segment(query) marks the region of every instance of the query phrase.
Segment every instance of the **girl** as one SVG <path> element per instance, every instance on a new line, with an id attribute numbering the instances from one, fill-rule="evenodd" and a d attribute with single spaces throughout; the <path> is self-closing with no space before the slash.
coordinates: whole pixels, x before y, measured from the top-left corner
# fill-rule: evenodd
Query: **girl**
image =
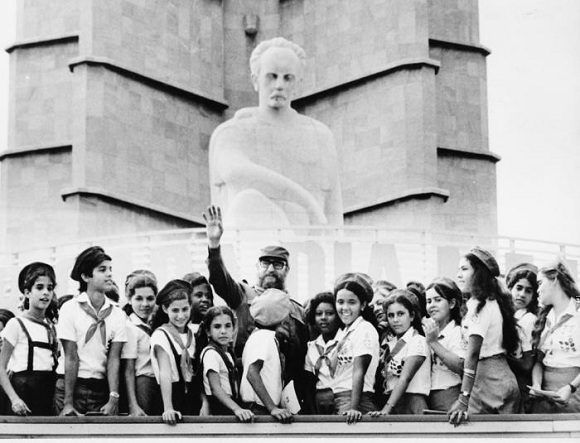
<path id="1" fill-rule="evenodd" d="M 182 280 L 172 280 L 157 294 L 156 303 L 159 307 L 153 319 L 152 326 L 154 331 L 151 337 L 151 361 L 154 373 L 161 390 L 163 405 L 163 412 L 162 417 L 165 423 L 174 424 L 182 419 L 182 414 L 191 415 L 191 383 L 193 376 L 193 360 L 195 353 L 195 343 L 194 332 L 189 322 L 191 307 L 191 297 L 192 289 L 190 284 Z"/>
<path id="2" fill-rule="evenodd" d="M 554 265 L 541 269 L 538 274 L 538 289 L 540 303 L 544 306 L 538 316 L 538 320 L 534 329 L 532 345 L 538 354 L 532 373 L 532 387 L 529 394 L 538 398 L 533 406 L 533 413 L 580 413 L 580 394 L 577 390 L 580 385 L 580 315 L 578 308 L 579 292 L 568 268 L 560 261 Z M 551 391 L 545 395 L 537 390 Z"/>
<path id="3" fill-rule="evenodd" d="M 528 387 L 531 383 L 531 373 L 534 362 L 534 353 L 532 350 L 532 334 L 536 320 L 536 316 L 538 305 L 537 282 L 537 269 L 534 265 L 527 263 L 522 263 L 511 269 L 508 273 L 506 279 L 507 286 L 511 294 L 515 309 L 515 315 L 518 325 L 518 330 L 520 334 L 521 346 L 517 353 L 510 358 L 510 365 L 516 376 L 520 390 L 521 402 L 519 412 L 531 412 L 531 405 L 528 399 Z"/>
<path id="4" fill-rule="evenodd" d="M 390 328 L 394 335 L 393 340 L 389 341 L 384 363 L 385 392 L 388 399 L 381 411 L 374 412 L 370 415 L 407 414 L 422 414 L 427 407 L 426 399 L 430 388 L 430 366 L 429 351 L 421 326 L 421 315 L 418 307 L 410 300 L 408 291 L 399 289 L 392 292 L 389 298 L 385 301 L 384 306 Z"/>
<path id="5" fill-rule="evenodd" d="M 20 316 L 10 319 L 2 333 L 3 343 L 0 355 L 0 384 L 10 400 L 12 413 L 19 415 L 52 415 L 52 405 L 55 383 L 55 370 L 58 357 L 58 347 L 53 319 L 46 314 L 55 296 L 54 289 L 56 282 L 54 270 L 49 264 L 37 262 L 28 265 L 21 270 L 19 277 L 19 288 L 24 296 L 24 311 Z M 12 356 L 11 364 L 12 378 L 8 378 L 6 367 Z"/>
<path id="6" fill-rule="evenodd" d="M 448 411 L 460 393 L 464 354 L 461 330 L 461 314 L 462 294 L 456 284 L 449 278 L 437 278 L 426 289 L 426 307 L 429 317 L 422 322 L 424 329 L 427 343 L 431 349 L 431 389 L 429 395 L 429 407 L 435 410 Z"/>
<path id="7" fill-rule="evenodd" d="M 157 293 L 157 282 L 155 276 L 151 272 L 138 270 L 128 275 L 125 284 L 125 292 L 128 302 L 123 309 L 129 317 L 127 330 L 128 340 L 122 351 L 121 355 L 130 416 L 161 415 L 161 397 L 158 385 L 156 381 L 151 362 L 150 347 L 150 337 L 152 333 L 150 322 L 154 310 Z"/>
<path id="8" fill-rule="evenodd" d="M 311 300 L 306 316 L 307 323 L 320 333 L 315 340 L 308 342 L 305 364 L 305 371 L 312 376 L 311 390 L 315 391 L 313 413 L 321 415 L 327 415 L 334 414 L 334 395 L 332 390 L 334 372 L 330 367 L 330 356 L 338 344 L 335 337 L 340 326 L 338 315 L 336 309 L 336 300 L 332 292 L 323 292 L 318 294 Z"/>
<path id="9" fill-rule="evenodd" d="M 368 282 L 358 274 L 349 274 L 348 277 L 340 277 L 334 289 L 337 313 L 344 326 L 336 335 L 337 345 L 331 363 L 332 370 L 336 369 L 333 385 L 335 408 L 336 413 L 346 415 L 347 423 L 353 423 L 360 420 L 363 414 L 376 409 L 373 399 L 373 388 L 378 361 L 379 349 L 378 333 L 369 321 L 375 318 L 369 304 L 373 297 L 372 288 Z"/>
<path id="10" fill-rule="evenodd" d="M 239 386 L 238 373 L 235 367 L 235 360 L 229 349 L 232 345 L 235 322 L 233 312 L 226 306 L 210 307 L 205 316 L 204 325 L 210 342 L 201 353 L 203 384 L 205 393 L 209 403 L 210 415 L 228 415 L 232 412 L 242 422 L 252 421 L 254 414 L 250 411 L 239 406 Z"/>
<path id="11" fill-rule="evenodd" d="M 515 352 L 520 344 L 513 309 L 509 295 L 503 292 L 497 278 L 500 274 L 498 263 L 488 251 L 475 247 L 461 259 L 457 276 L 457 284 L 467 299 L 467 313 L 462 324 L 464 344 L 466 350 L 460 395 L 448 412 L 450 423 L 458 424 L 467 419 L 467 410 L 473 413 L 492 414 L 507 414 L 517 412 L 520 398 L 517 381 L 506 360 L 506 355 Z"/>

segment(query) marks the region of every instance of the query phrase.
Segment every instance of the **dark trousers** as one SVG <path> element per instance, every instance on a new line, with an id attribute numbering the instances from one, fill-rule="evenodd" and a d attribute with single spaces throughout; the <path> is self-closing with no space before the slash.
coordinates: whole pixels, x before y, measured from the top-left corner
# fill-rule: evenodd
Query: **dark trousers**
<path id="1" fill-rule="evenodd" d="M 18 395 L 26 404 L 31 411 L 31 415 L 36 416 L 49 416 L 53 415 L 53 399 L 55 387 L 56 376 L 54 372 L 50 371 L 21 371 L 23 372 L 14 373 L 11 378 L 11 383 L 15 391 Z M 9 413 L 13 413 L 9 404 Z"/>
<path id="2" fill-rule="evenodd" d="M 105 379 L 89 379 L 77 378 L 73 396 L 73 406 L 79 413 L 84 414 L 88 412 L 97 412 L 109 401 L 109 393 L 108 384 Z M 64 377 L 58 377 L 56 383 L 54 399 L 54 409 L 57 415 L 61 412 L 64 406 Z"/>

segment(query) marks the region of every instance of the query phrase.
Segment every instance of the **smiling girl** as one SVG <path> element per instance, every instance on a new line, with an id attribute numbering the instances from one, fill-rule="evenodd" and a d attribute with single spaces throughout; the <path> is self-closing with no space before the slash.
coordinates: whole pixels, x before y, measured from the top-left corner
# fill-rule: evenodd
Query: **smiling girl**
<path id="1" fill-rule="evenodd" d="M 37 262 L 28 265 L 21 270 L 19 277 L 19 288 L 24 296 L 24 311 L 20 316 L 10 319 L 2 332 L 3 345 L 0 355 L 0 384 L 10 400 L 12 413 L 18 415 L 52 415 L 52 402 L 55 384 L 55 372 L 58 348 L 55 328 L 51 319 L 46 314 L 55 297 L 54 290 L 56 283 L 54 270 L 49 264 Z M 10 370 L 14 372 L 9 380 L 6 369 L 8 362 L 12 357 Z"/>
<path id="2" fill-rule="evenodd" d="M 154 331 L 151 337 L 151 360 L 154 373 L 160 386 L 163 404 L 163 421 L 169 424 L 174 424 L 181 420 L 183 415 L 192 415 L 192 401 L 190 396 L 193 373 L 193 361 L 196 346 L 193 329 L 189 321 L 191 308 L 191 297 L 192 289 L 190 284 L 182 280 L 172 280 L 166 284 L 157 296 L 156 303 L 159 307 L 153 319 L 152 325 Z"/>
<path id="3" fill-rule="evenodd" d="M 429 318 L 423 319 L 423 325 L 427 343 L 431 349 L 431 390 L 429 396 L 429 408 L 436 410 L 447 411 L 460 394 L 461 376 L 463 370 L 464 352 L 461 329 L 461 313 L 462 297 L 461 292 L 455 283 L 450 278 L 437 278 L 426 289 L 426 307 Z"/>
<path id="4" fill-rule="evenodd" d="M 544 306 L 539 315 L 533 335 L 532 345 L 538 353 L 532 374 L 532 388 L 529 394 L 537 397 L 533 407 L 533 413 L 575 413 L 580 412 L 580 358 L 580 313 L 578 312 L 580 293 L 571 273 L 564 263 L 559 261 L 553 265 L 540 269 L 538 276 L 538 290 L 540 303 Z M 539 389 L 551 391 L 551 395 L 545 396 L 538 392 Z"/>
<path id="5" fill-rule="evenodd" d="M 369 305 L 373 297 L 373 290 L 369 283 L 362 277 L 357 274 L 350 274 L 346 277 L 340 277 L 334 289 L 337 313 L 344 326 L 336 335 L 337 344 L 335 360 L 336 370 L 333 385 L 336 414 L 346 415 L 347 423 L 353 423 L 362 419 L 362 414 L 376 409 L 373 399 L 373 389 L 378 362 L 379 348 L 378 334 L 376 330 L 368 320 L 373 319 L 373 313 Z"/>
<path id="6" fill-rule="evenodd" d="M 155 415 L 161 414 L 160 404 L 161 400 L 159 386 L 156 381 L 151 363 L 150 349 L 151 321 L 155 306 L 155 300 L 157 293 L 157 282 L 153 273 L 143 270 L 137 270 L 128 275 L 125 284 L 125 293 L 129 303 L 123 309 L 129 317 L 127 332 L 127 343 L 123 348 L 121 356 L 124 367 L 124 375 L 130 416 Z"/>

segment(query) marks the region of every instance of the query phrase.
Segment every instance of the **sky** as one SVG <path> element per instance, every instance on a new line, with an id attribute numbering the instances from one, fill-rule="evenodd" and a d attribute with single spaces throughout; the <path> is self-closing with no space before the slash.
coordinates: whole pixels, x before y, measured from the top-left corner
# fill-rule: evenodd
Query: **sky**
<path id="1" fill-rule="evenodd" d="M 497 166 L 498 186 L 498 230 L 500 235 L 561 242 L 580 245 L 580 187 L 575 179 L 580 173 L 580 0 L 480 0 L 480 42 L 493 52 L 487 59 L 488 83 L 489 149 L 503 157 Z M 3 51 L 0 55 L 0 152 L 7 147 L 8 83 L 8 54 Z M 16 0 L 2 0 L 2 13 L 0 17 L 0 45 L 5 48 L 15 41 Z"/>

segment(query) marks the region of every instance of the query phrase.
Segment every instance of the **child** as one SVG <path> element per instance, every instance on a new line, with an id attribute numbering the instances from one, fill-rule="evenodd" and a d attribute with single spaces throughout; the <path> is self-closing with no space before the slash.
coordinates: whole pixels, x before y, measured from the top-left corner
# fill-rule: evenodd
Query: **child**
<path id="1" fill-rule="evenodd" d="M 154 311 L 157 292 L 157 282 L 154 274 L 148 271 L 138 270 L 128 275 L 125 284 L 125 292 L 128 302 L 123 309 L 128 316 L 127 342 L 122 351 L 121 357 L 124 368 L 124 377 L 130 416 L 161 415 L 161 396 L 151 364 L 150 345 L 150 337 L 152 333 L 150 322 Z"/>
<path id="2" fill-rule="evenodd" d="M 533 347 L 537 350 L 538 354 L 532 373 L 532 388 L 529 395 L 536 397 L 533 407 L 533 413 L 576 413 L 580 412 L 580 358 L 580 315 L 578 308 L 580 293 L 568 268 L 560 261 L 551 266 L 539 270 L 538 277 L 538 290 L 540 303 L 544 306 L 538 316 L 537 325 L 533 334 Z M 551 392 L 548 397 L 537 391 L 540 389 Z"/>
<path id="3" fill-rule="evenodd" d="M 233 313 L 227 306 L 210 307 L 205 316 L 204 325 L 210 342 L 201 353 L 202 371 L 204 389 L 209 403 L 210 415 L 228 415 L 232 412 L 242 422 L 252 421 L 254 414 L 250 411 L 239 406 L 239 382 L 233 356 L 229 350 L 233 342 L 233 336 L 235 321 Z"/>
<path id="4" fill-rule="evenodd" d="M 340 323 L 336 309 L 336 300 L 332 292 L 323 292 L 318 294 L 311 300 L 306 316 L 307 322 L 320 333 L 315 340 L 309 342 L 305 362 L 305 370 L 312 375 L 313 381 L 312 386 L 315 390 L 314 405 L 314 414 L 329 415 L 335 413 L 334 402 L 333 384 L 334 368 L 331 369 L 330 358 L 338 343 L 335 338 L 339 328 Z"/>
<path id="5" fill-rule="evenodd" d="M 392 292 L 390 296 L 383 304 L 391 330 L 395 336 L 389 341 L 384 363 L 385 393 L 388 399 L 382 410 L 370 415 L 407 414 L 422 414 L 427 407 L 426 399 L 430 389 L 430 366 L 429 351 L 425 339 L 422 335 L 420 308 L 410 300 L 409 291 L 398 289 Z"/>
<path id="6" fill-rule="evenodd" d="M 89 412 L 107 415 L 116 415 L 118 410 L 119 392 L 119 370 L 121 349 L 126 340 L 126 317 L 122 310 L 111 302 L 104 294 L 114 288 L 111 259 L 101 247 L 95 246 L 85 250 L 77 257 L 71 273 L 71 278 L 79 283 L 80 295 L 62 305 L 57 326 L 57 333 L 64 350 L 64 359 L 60 358 L 57 370 L 57 379 L 55 393 L 55 410 L 62 415 L 77 415 Z"/>
<path id="7" fill-rule="evenodd" d="M 531 373 L 534 362 L 534 353 L 532 349 L 532 334 L 536 320 L 536 315 L 538 307 L 537 278 L 537 267 L 528 263 L 523 263 L 516 266 L 509 271 L 506 278 L 506 282 L 514 303 L 515 311 L 515 318 L 518 324 L 518 332 L 520 333 L 521 347 L 515 355 L 511 356 L 509 363 L 516 376 L 520 390 L 521 400 L 519 411 L 522 413 L 531 411 L 531 403 L 528 398 L 528 387 L 531 383 Z"/>
<path id="8" fill-rule="evenodd" d="M 255 322 L 256 327 L 246 342 L 242 355 L 243 373 L 240 389 L 242 399 L 254 414 L 263 415 L 269 414 L 282 423 L 289 423 L 292 419 L 292 414 L 287 410 L 280 407 L 283 386 L 284 366 L 283 357 L 279 349 L 279 345 L 276 335 L 276 329 L 290 314 L 292 307 L 288 294 L 278 289 L 270 288 L 255 298 L 250 306 L 250 313 Z"/>
<path id="9" fill-rule="evenodd" d="M 463 320 L 462 328 L 466 351 L 460 395 L 448 412 L 450 422 L 457 425 L 468 418 L 467 411 L 483 414 L 504 414 L 517 413 L 519 406 L 520 396 L 517 381 L 507 362 L 506 355 L 515 352 L 520 344 L 513 309 L 509 295 L 504 293 L 497 278 L 500 274 L 497 260 L 487 251 L 476 246 L 460 260 L 456 283 L 467 299 L 467 313 Z"/>
<path id="10" fill-rule="evenodd" d="M 24 267 L 19 276 L 19 288 L 24 296 L 24 312 L 18 317 L 10 319 L 2 332 L 3 344 L 0 356 L 0 384 L 6 393 L 11 403 L 11 412 L 17 415 L 38 415 L 43 416 L 52 415 L 52 402 L 54 391 L 58 347 L 55 329 L 51 318 L 46 313 L 55 297 L 54 289 L 56 285 L 54 269 L 46 263 L 35 262 Z M 12 356 L 10 370 L 14 372 L 9 380 L 6 370 L 7 365 Z"/>
<path id="11" fill-rule="evenodd" d="M 464 352 L 461 328 L 461 317 L 462 295 L 456 284 L 450 278 L 438 278 L 427 287 L 426 296 L 426 307 L 429 318 L 423 319 L 423 326 L 427 343 L 431 349 L 431 386 L 429 396 L 429 407 L 435 410 L 448 411 L 460 393 L 461 383 L 461 375 L 463 370 Z"/>
<path id="12" fill-rule="evenodd" d="M 163 405 L 163 421 L 169 424 L 175 424 L 182 419 L 182 415 L 189 415 L 193 414 L 191 394 L 193 374 L 193 362 L 196 346 L 193 328 L 190 323 L 191 299 L 192 288 L 190 284 L 182 280 L 172 280 L 158 293 L 156 303 L 159 307 L 153 319 L 152 325 L 154 331 L 151 337 L 151 359 L 153 371 L 161 390 Z"/>
<path id="13" fill-rule="evenodd" d="M 358 274 L 352 273 L 345 276 L 338 277 L 334 290 L 337 313 L 344 326 L 336 335 L 337 345 L 334 358 L 331 363 L 336 369 L 333 385 L 335 405 L 335 412 L 342 415 L 346 415 L 347 423 L 353 423 L 360 420 L 363 414 L 376 409 L 373 399 L 373 388 L 378 361 L 379 349 L 378 333 L 369 321 L 375 317 L 369 305 L 373 297 L 373 290 L 369 283 Z"/>

